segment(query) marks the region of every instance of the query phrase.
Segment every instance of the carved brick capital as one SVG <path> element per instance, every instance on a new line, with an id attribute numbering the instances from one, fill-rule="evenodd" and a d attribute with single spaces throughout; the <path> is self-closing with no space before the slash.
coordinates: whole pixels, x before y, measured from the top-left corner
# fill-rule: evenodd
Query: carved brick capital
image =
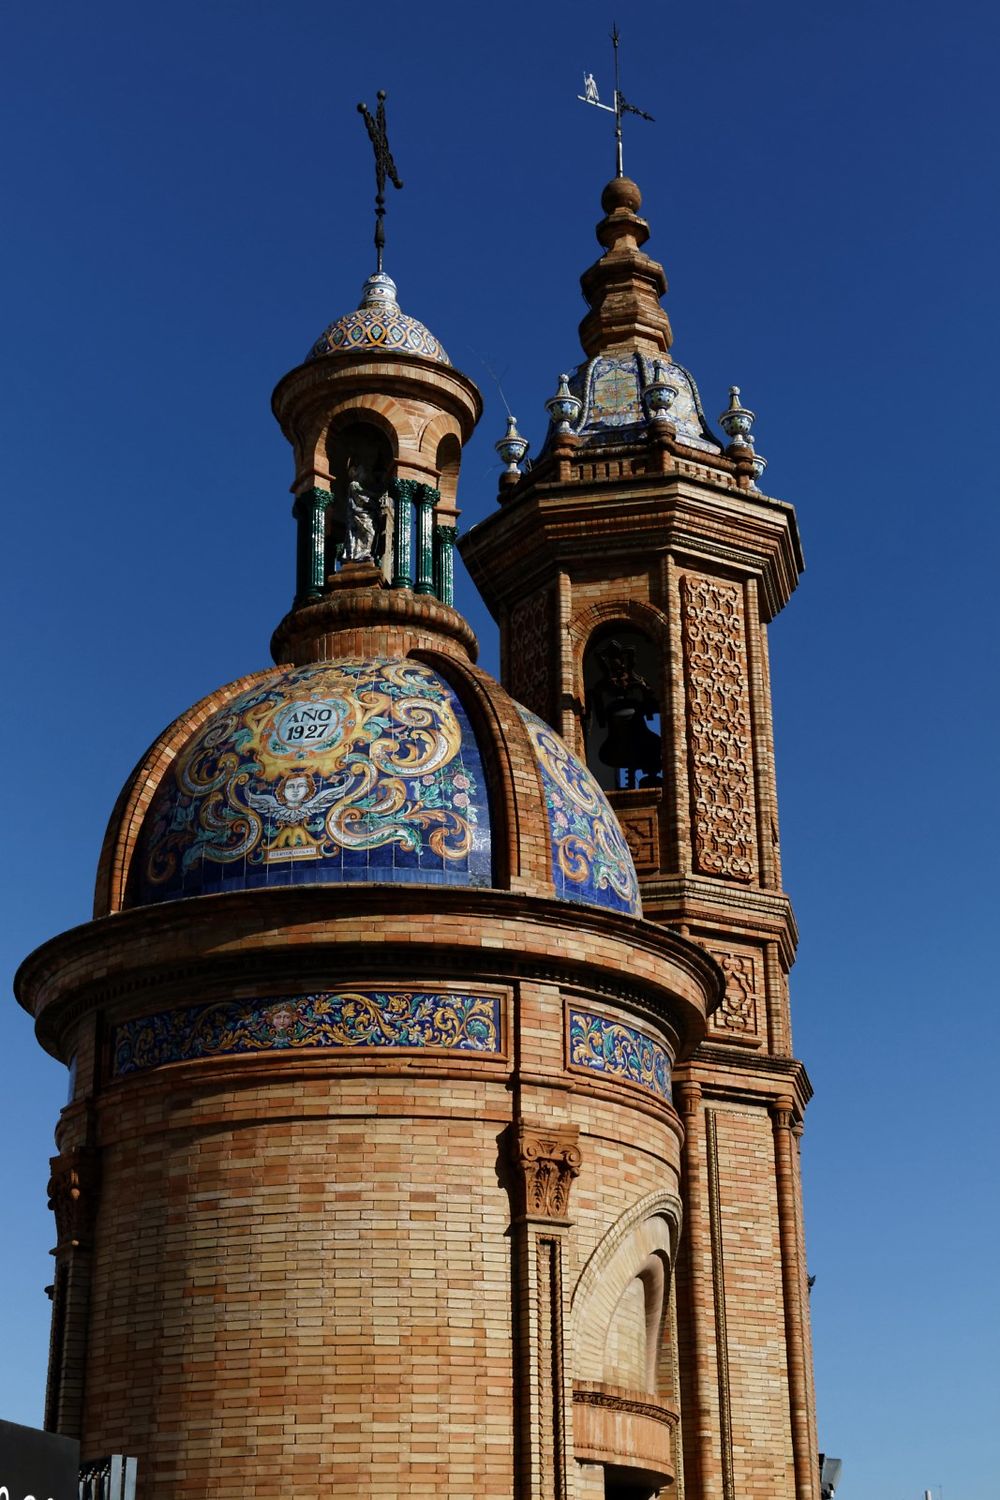
<path id="1" fill-rule="evenodd" d="M 789 1096 L 781 1096 L 774 1100 L 770 1108 L 773 1130 L 777 1132 L 783 1130 L 792 1131 L 795 1125 L 794 1100 Z"/>
<path id="2" fill-rule="evenodd" d="M 698 1114 L 701 1107 L 702 1097 L 702 1088 L 699 1083 L 692 1081 L 675 1082 L 674 1089 L 674 1097 L 683 1118 L 692 1117 Z"/>
<path id="3" fill-rule="evenodd" d="M 520 1211 L 528 1217 L 558 1220 L 565 1220 L 568 1214 L 570 1193 L 573 1180 L 579 1173 L 582 1162 L 582 1154 L 578 1146 L 579 1128 L 575 1126 L 546 1127 L 523 1122 L 512 1129 L 511 1152 Z"/>
<path id="4" fill-rule="evenodd" d="M 50 1159 L 50 1179 L 48 1185 L 48 1207 L 54 1212 L 57 1232 L 57 1253 L 89 1246 L 94 1227 L 99 1179 L 99 1155 L 94 1149 L 83 1147 L 71 1150 Z"/>

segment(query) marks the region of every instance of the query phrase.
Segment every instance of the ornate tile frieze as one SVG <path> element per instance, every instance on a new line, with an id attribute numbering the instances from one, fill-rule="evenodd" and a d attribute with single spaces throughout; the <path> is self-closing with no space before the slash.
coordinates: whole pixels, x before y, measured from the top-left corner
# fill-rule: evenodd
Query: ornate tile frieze
<path id="1" fill-rule="evenodd" d="M 496 1055 L 502 1051 L 502 1008 L 497 996 L 405 990 L 369 990 L 248 999 L 193 1006 L 130 1020 L 115 1028 L 113 1040 L 113 1072 L 116 1077 L 173 1063 L 224 1055 L 318 1049 L 428 1049 Z"/>
<path id="2" fill-rule="evenodd" d="M 667 1100 L 671 1100 L 671 1059 L 664 1046 L 637 1029 L 605 1016 L 571 1007 L 568 1012 L 568 1056 L 570 1065 L 610 1078 L 637 1085 Z"/>

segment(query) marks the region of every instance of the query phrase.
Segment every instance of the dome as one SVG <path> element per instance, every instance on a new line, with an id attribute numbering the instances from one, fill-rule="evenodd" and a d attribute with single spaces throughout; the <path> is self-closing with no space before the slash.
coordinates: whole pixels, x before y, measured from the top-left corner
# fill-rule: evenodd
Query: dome
<path id="1" fill-rule="evenodd" d="M 714 454 L 722 452 L 721 446 L 708 427 L 695 379 L 682 365 L 659 356 L 655 359 L 637 351 L 618 354 L 602 354 L 588 360 L 577 368 L 568 380 L 570 391 L 581 403 L 581 411 L 572 429 L 585 444 L 602 445 L 620 438 L 627 438 L 647 426 L 648 418 L 643 406 L 642 391 L 656 377 L 655 366 L 658 361 L 665 369 L 666 379 L 678 390 L 669 411 L 669 420 L 676 430 L 678 441 L 690 447 Z M 550 426 L 545 446 L 551 441 L 553 430 Z"/>
<path id="2" fill-rule="evenodd" d="M 377 271 L 364 283 L 359 307 L 330 324 L 315 342 L 307 356 L 307 362 L 325 356 L 371 349 L 409 354 L 429 359 L 448 366 L 451 362 L 439 342 L 423 324 L 402 312 L 398 305 L 396 285 L 388 275 Z"/>
<path id="3" fill-rule="evenodd" d="M 107 848 L 135 839 L 122 905 L 139 906 L 232 890 L 291 885 L 352 883 L 484 887 L 497 886 L 497 848 L 507 834 L 495 816 L 510 800 L 506 789 L 489 782 L 487 768 L 503 761 L 493 745 L 482 745 L 467 710 L 461 673 L 445 673 L 413 657 L 326 661 L 272 670 L 214 696 L 210 713 L 194 710 L 160 741 L 132 780 L 113 819 Z M 537 806 L 519 808 L 517 827 L 548 826 L 552 888 L 538 893 L 641 916 L 635 868 L 617 820 L 596 780 L 546 724 L 511 702 L 499 686 L 477 673 L 500 717 L 523 727 L 537 771 Z"/>

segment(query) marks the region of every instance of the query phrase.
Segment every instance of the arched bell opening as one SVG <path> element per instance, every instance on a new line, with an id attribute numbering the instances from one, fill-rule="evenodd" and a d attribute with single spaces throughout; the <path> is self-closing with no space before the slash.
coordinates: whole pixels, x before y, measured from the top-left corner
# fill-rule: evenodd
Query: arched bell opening
<path id="1" fill-rule="evenodd" d="M 651 638 L 630 622 L 614 621 L 601 626 L 586 644 L 583 661 L 585 750 L 587 765 L 606 792 L 662 785 L 663 751 L 661 724 L 662 656 Z"/>
<path id="2" fill-rule="evenodd" d="M 387 435 L 372 422 L 355 420 L 330 430 L 327 440 L 327 463 L 332 479 L 331 500 L 325 512 L 325 564 L 327 575 L 345 562 L 368 562 L 380 567 L 387 578 L 391 578 L 393 550 L 393 503 L 391 489 L 394 472 L 393 448 Z"/>

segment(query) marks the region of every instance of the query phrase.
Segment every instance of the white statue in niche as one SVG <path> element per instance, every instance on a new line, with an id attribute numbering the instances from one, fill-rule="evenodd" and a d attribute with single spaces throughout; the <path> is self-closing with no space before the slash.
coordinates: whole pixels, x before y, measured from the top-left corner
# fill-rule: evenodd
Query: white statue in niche
<path id="1" fill-rule="evenodd" d="M 351 467 L 347 493 L 347 507 L 344 561 L 369 562 L 381 565 L 386 550 L 388 513 L 391 506 L 390 497 L 378 483 L 371 478 L 363 465 L 357 464 Z"/>

